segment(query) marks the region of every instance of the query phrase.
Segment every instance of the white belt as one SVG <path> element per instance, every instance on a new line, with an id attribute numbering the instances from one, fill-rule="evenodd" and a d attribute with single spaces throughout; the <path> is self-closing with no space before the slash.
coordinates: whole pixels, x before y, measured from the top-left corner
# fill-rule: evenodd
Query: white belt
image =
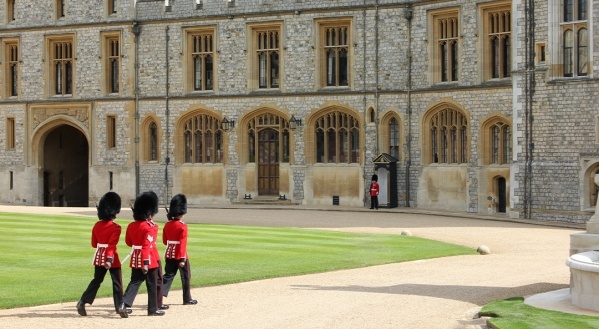
<path id="1" fill-rule="evenodd" d="M 176 245 L 180 244 L 180 241 L 173 241 L 167 240 L 167 244 L 172 244 Z"/>
<path id="2" fill-rule="evenodd" d="M 97 248 L 106 248 L 110 245 L 107 244 L 97 244 Z"/>
<path id="3" fill-rule="evenodd" d="M 142 246 L 133 245 L 132 248 L 134 250 L 138 250 L 142 249 Z"/>

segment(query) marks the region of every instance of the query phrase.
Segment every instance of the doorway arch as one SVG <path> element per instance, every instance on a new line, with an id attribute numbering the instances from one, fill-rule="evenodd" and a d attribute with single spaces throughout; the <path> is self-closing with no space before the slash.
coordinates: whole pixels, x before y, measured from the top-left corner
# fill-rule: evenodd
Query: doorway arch
<path id="1" fill-rule="evenodd" d="M 59 118 L 39 126 L 33 136 L 32 143 L 34 154 L 34 158 L 38 168 L 39 176 L 38 204 L 45 206 L 85 207 L 89 206 L 89 139 L 82 128 L 67 118 Z"/>

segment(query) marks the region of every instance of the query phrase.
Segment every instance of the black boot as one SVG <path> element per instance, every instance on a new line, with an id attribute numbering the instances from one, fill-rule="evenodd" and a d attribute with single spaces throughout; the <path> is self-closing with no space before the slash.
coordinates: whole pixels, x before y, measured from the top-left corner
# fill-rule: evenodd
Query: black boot
<path id="1" fill-rule="evenodd" d="M 152 312 L 148 311 L 148 316 L 162 316 L 166 313 L 165 312 L 161 310 L 156 310 L 158 311 Z"/>
<path id="2" fill-rule="evenodd" d="M 122 318 L 128 318 L 128 314 L 130 314 L 129 310 L 127 309 L 125 304 L 123 303 L 121 303 L 117 311 Z"/>
<path id="3" fill-rule="evenodd" d="M 77 307 L 78 314 L 82 316 L 87 316 L 86 310 L 85 307 L 85 302 L 84 302 L 81 300 L 80 299 L 77 303 L 76 307 Z"/>

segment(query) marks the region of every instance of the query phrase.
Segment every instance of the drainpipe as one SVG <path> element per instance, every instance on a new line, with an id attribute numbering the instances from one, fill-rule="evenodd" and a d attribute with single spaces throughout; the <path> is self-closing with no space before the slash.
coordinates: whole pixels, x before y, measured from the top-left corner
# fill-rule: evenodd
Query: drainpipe
<path id="1" fill-rule="evenodd" d="M 366 91 L 367 91 L 366 84 L 366 28 L 366 0 L 364 0 L 364 5 L 362 13 L 362 22 L 363 26 L 362 41 L 363 63 L 363 80 L 362 84 L 363 92 L 363 125 L 364 133 L 366 130 L 368 113 Z M 367 187 L 366 164 L 366 152 L 367 150 L 365 142 L 363 148 L 364 150 L 364 156 L 363 177 L 365 185 Z M 365 207 L 368 200 L 368 193 L 365 193 L 363 202 Z"/>
<path id="2" fill-rule="evenodd" d="M 407 123 L 406 146 L 406 164 L 405 181 L 406 201 L 405 206 L 410 208 L 410 178 L 411 156 L 411 132 L 412 96 L 411 92 L 412 86 L 412 63 L 411 40 L 413 10 L 411 5 L 407 5 L 404 14 L 407 21 L 408 36 L 407 45 L 408 56 L 407 57 L 408 61 L 407 70 L 407 102 L 406 115 Z"/>
<path id="3" fill-rule="evenodd" d="M 166 81 L 165 85 L 166 93 L 166 97 L 165 101 L 166 105 L 165 113 L 166 117 L 166 147 L 165 170 L 165 178 L 164 176 L 165 184 L 165 203 L 170 200 L 169 195 L 169 181 L 168 168 L 170 161 L 170 119 L 169 96 L 169 79 L 170 75 L 169 60 L 169 26 L 166 26 L 165 31 L 166 67 Z"/>
<path id="4" fill-rule="evenodd" d="M 534 44 L 535 40 L 534 29 L 535 25 L 534 20 L 534 0 L 527 0 L 525 4 L 525 41 L 526 45 L 525 58 L 525 139 L 526 148 L 525 159 L 524 194 L 524 216 L 527 220 L 531 218 L 532 198 L 532 170 L 534 143 L 532 136 L 533 126 L 533 104 L 535 88 L 534 59 Z"/>
<path id="5" fill-rule="evenodd" d="M 376 142 L 376 151 L 375 155 L 378 155 L 380 151 L 379 148 L 379 96 L 380 98 L 379 89 L 379 11 L 378 0 L 376 0 L 375 5 L 375 108 L 375 112 Z"/>
<path id="6" fill-rule="evenodd" d="M 134 50 L 134 61 L 135 75 L 134 92 L 135 98 L 134 105 L 135 103 L 134 116 L 135 121 L 134 125 L 135 129 L 134 142 L 135 144 L 134 149 L 135 171 L 135 195 L 137 196 L 140 192 L 140 179 L 139 156 L 139 144 L 140 140 L 139 133 L 139 120 L 140 116 L 139 111 L 139 46 L 139 38 L 141 31 L 141 27 L 135 19 L 132 26 L 132 32 L 134 35 L 134 41 L 135 45 Z"/>

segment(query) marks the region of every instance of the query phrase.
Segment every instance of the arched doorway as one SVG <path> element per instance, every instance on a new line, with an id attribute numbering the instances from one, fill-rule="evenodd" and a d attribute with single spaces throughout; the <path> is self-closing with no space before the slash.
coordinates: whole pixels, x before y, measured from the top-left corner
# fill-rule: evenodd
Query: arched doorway
<path id="1" fill-rule="evenodd" d="M 43 149 L 43 194 L 44 206 L 56 206 L 87 207 L 89 204 L 89 198 L 88 189 L 89 183 L 88 160 L 88 142 L 84 134 L 77 129 L 67 124 L 62 124 L 47 133 L 42 145 Z"/>
<path id="2" fill-rule="evenodd" d="M 260 195 L 278 195 L 279 189 L 279 131 L 272 128 L 266 128 L 258 132 L 259 141 L 258 152 L 259 155 L 258 160 L 258 187 Z"/>
<path id="3" fill-rule="evenodd" d="M 500 177 L 496 179 L 497 189 L 497 212 L 501 213 L 505 213 L 506 211 L 507 195 L 507 191 L 506 180 L 504 177 Z"/>

